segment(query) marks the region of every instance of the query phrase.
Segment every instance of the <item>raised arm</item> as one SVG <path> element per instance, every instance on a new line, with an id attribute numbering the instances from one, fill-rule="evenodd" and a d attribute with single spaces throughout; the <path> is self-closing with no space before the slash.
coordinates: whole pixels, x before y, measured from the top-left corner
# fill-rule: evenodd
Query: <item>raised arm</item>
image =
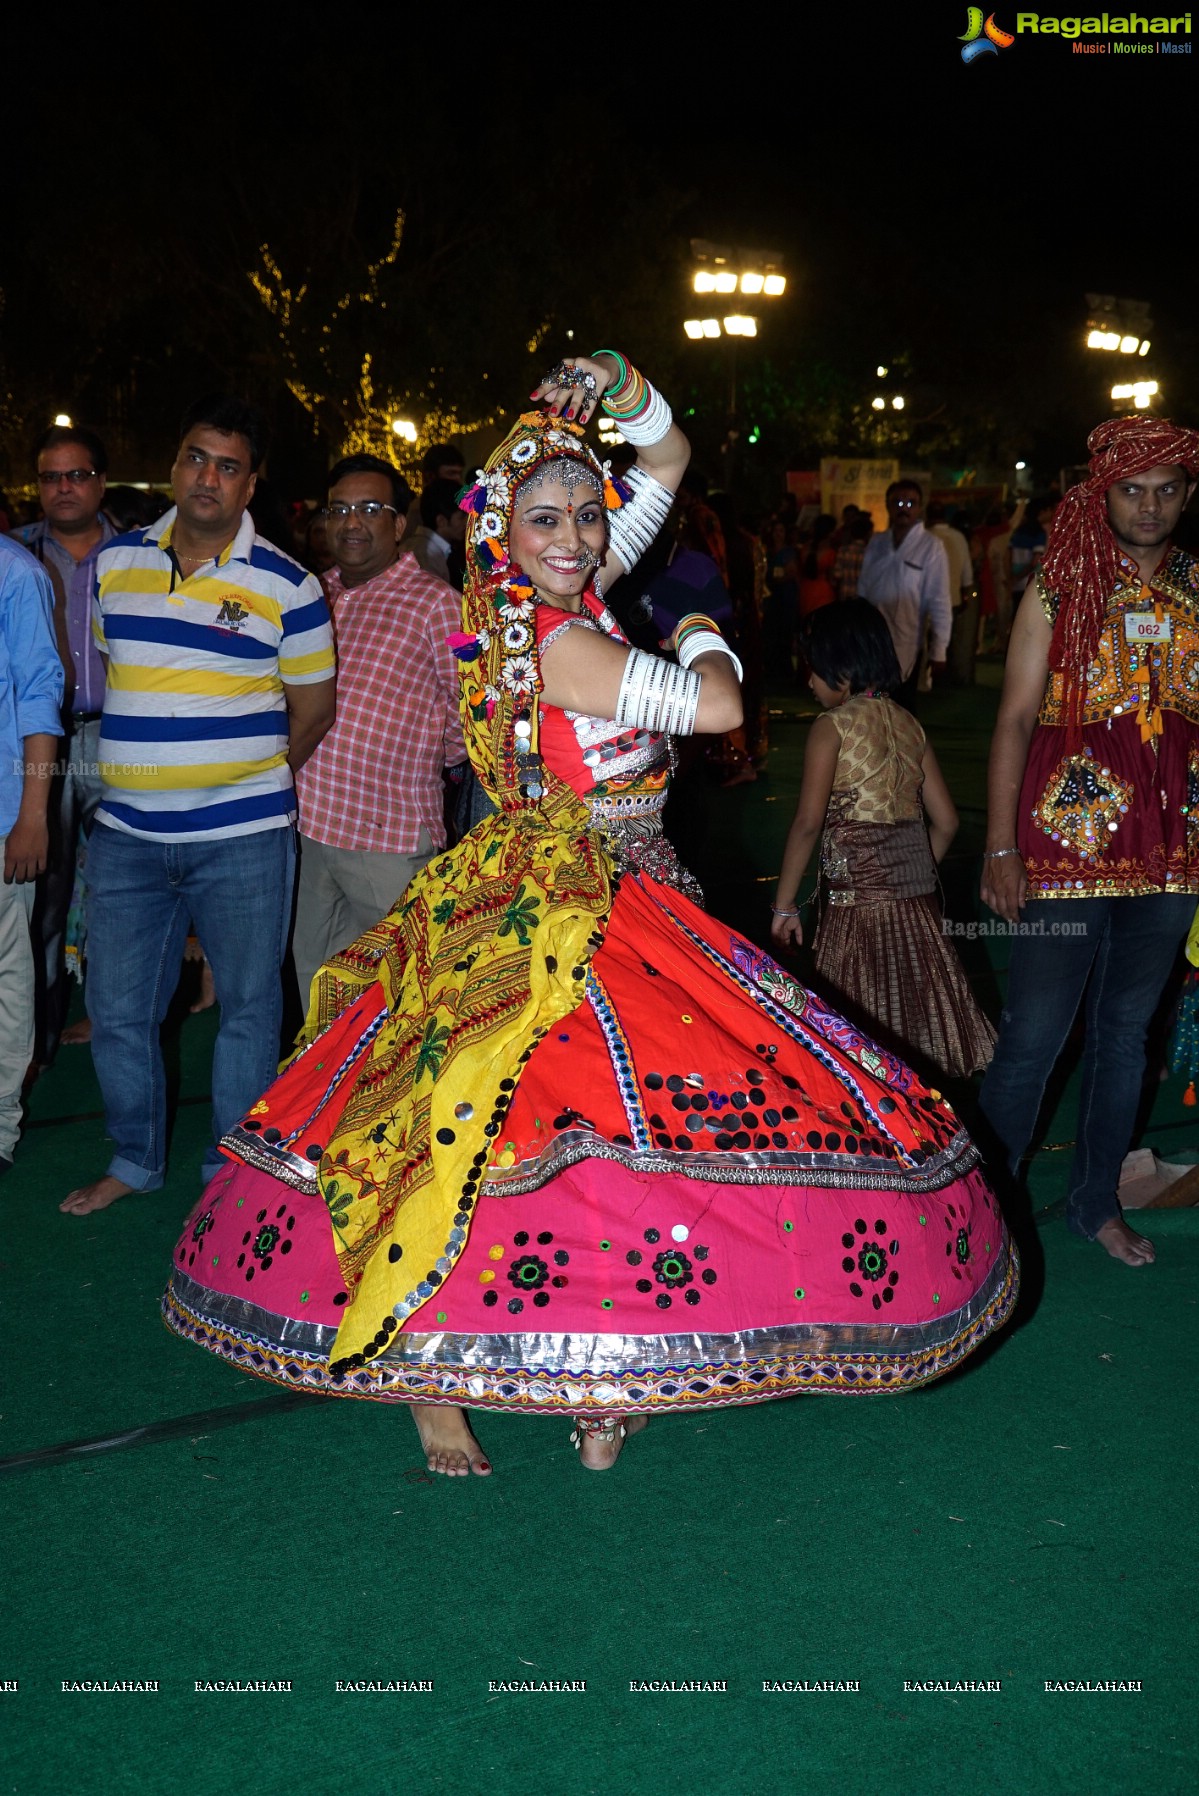
<path id="1" fill-rule="evenodd" d="M 1029 580 L 1014 622 L 1006 664 L 1003 690 L 989 758 L 988 775 L 988 822 L 981 895 L 984 902 L 1005 920 L 1015 923 L 1027 895 L 1027 881 L 1022 860 L 1015 848 L 1017 812 L 1029 746 L 1046 687 L 1052 630 L 1041 601 L 1038 580 L 1034 577 Z"/>
<path id="2" fill-rule="evenodd" d="M 676 423 L 664 398 L 618 352 L 604 351 L 557 365 L 530 396 L 544 401 L 549 412 L 587 424 L 600 404 L 616 419 L 626 440 L 637 448 L 637 458 L 625 478 L 634 491 L 631 503 L 613 516 L 610 542 L 603 566 L 605 589 L 633 567 L 665 523 L 672 500 L 690 460 L 690 444 Z"/>

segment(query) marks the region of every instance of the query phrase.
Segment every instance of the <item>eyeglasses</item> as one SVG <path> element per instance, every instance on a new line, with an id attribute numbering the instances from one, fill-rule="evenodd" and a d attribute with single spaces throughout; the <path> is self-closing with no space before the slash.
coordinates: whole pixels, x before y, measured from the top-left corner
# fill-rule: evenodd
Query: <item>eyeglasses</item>
<path id="1" fill-rule="evenodd" d="M 39 484 L 45 487 L 58 486 L 64 480 L 75 486 L 81 485 L 95 477 L 96 469 L 75 468 L 68 470 L 39 472 L 37 476 Z"/>
<path id="2" fill-rule="evenodd" d="M 374 520 L 383 513 L 388 512 L 399 516 L 396 506 L 372 500 L 352 503 L 336 502 L 325 506 L 323 513 L 326 519 L 338 521 L 344 520 L 356 513 L 366 520 Z"/>
<path id="3" fill-rule="evenodd" d="M 901 498 L 895 497 L 890 502 L 895 509 L 916 509 L 920 507 L 921 501 L 915 497 L 909 498 Z"/>

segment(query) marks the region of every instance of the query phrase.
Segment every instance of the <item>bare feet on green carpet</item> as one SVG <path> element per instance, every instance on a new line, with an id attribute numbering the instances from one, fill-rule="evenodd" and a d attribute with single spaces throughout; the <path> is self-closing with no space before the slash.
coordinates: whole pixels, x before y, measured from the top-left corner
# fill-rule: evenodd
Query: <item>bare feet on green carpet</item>
<path id="1" fill-rule="evenodd" d="M 1113 1257 L 1133 1266 L 1150 1265 L 1155 1259 L 1155 1248 L 1148 1239 L 1132 1230 L 1122 1218 L 1117 1217 L 1104 1224 L 1097 1232 L 1095 1239 Z"/>
<path id="2" fill-rule="evenodd" d="M 588 1433 L 583 1430 L 578 1444 L 581 1464 L 587 1469 L 603 1470 L 611 1467 L 619 1456 L 624 1443 L 619 1424 L 623 1421 L 625 1436 L 630 1436 L 646 1428 L 648 1417 L 630 1415 L 618 1419 L 617 1425 L 611 1430 L 606 1430 L 601 1433 Z"/>
<path id="3" fill-rule="evenodd" d="M 135 1189 L 108 1174 L 92 1183 L 73 1190 L 59 1206 L 60 1210 L 65 1213 L 83 1215 L 106 1208 L 119 1199 L 130 1193 Z"/>
<path id="4" fill-rule="evenodd" d="M 411 1404 L 411 1410 L 426 1456 L 428 1471 L 449 1476 L 489 1475 L 491 1467 L 469 1427 L 464 1410 L 432 1404 Z"/>
<path id="5" fill-rule="evenodd" d="M 90 1018 L 84 1017 L 66 1026 L 62 1031 L 60 1039 L 63 1045 L 82 1045 L 90 1043 L 92 1035 L 92 1023 Z"/>

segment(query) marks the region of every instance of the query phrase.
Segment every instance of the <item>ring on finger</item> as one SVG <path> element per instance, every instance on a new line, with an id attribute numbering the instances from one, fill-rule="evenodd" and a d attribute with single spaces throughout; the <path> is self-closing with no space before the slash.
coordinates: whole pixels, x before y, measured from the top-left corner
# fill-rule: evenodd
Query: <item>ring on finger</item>
<path id="1" fill-rule="evenodd" d="M 565 361 L 560 361 L 545 377 L 546 384 L 578 388 L 582 388 L 591 400 L 597 397 L 597 383 L 595 375 Z"/>

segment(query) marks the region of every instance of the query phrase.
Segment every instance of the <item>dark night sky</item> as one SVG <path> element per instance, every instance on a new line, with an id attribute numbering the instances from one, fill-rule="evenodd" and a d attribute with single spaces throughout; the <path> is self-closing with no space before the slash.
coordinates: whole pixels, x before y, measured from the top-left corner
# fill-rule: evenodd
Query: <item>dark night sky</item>
<path id="1" fill-rule="evenodd" d="M 5 27 L 11 63 L 29 74 L 9 87 L 3 350 L 10 386 L 63 390 L 82 332 L 111 348 L 123 332 L 170 336 L 179 381 L 208 379 L 221 278 L 238 287 L 254 239 L 291 248 L 290 267 L 321 260 L 328 219 L 352 190 L 359 238 L 370 242 L 402 202 L 419 243 L 421 214 L 461 220 L 457 283 L 491 280 L 499 259 L 532 269 L 548 311 L 578 306 L 580 269 L 630 337 L 645 303 L 630 282 L 626 207 L 639 207 L 632 237 L 644 248 L 660 206 L 662 238 L 684 249 L 689 234 L 784 249 L 792 288 L 774 340 L 792 353 L 873 362 L 908 348 L 918 380 L 1019 391 L 1030 423 L 1061 454 L 1081 419 L 1077 344 L 1086 289 L 1150 300 L 1171 410 L 1199 410 L 1199 371 L 1189 250 L 1189 172 L 1179 124 L 1194 115 L 1194 57 L 1076 55 L 1062 39 L 1020 37 L 1012 49 L 962 65 L 965 4 L 736 9 L 705 30 L 700 10 L 598 15 L 589 30 L 563 29 L 548 9 L 523 9 L 506 39 L 490 9 L 470 8 L 429 36 L 392 7 L 357 8 L 343 31 L 336 8 L 265 6 L 203 14 L 137 5 L 107 16 L 61 9 Z M 479 362 L 478 326 L 462 327 L 437 353 Z M 487 224 L 487 254 L 470 261 L 472 219 Z M 142 286 L 149 310 L 131 323 L 127 289 Z"/>

